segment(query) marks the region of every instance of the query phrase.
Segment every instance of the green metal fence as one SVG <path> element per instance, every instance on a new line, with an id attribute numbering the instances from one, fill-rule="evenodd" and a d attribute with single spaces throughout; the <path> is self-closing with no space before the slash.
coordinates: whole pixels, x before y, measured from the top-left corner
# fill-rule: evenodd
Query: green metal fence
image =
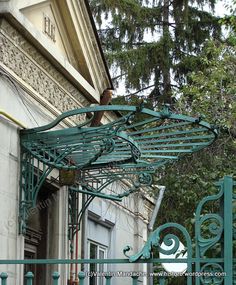
<path id="1" fill-rule="evenodd" d="M 142 284 L 142 277 L 145 276 L 154 278 L 155 284 L 163 285 L 174 284 L 181 284 L 174 282 L 182 278 L 183 284 L 192 285 L 219 285 L 217 284 L 229 285 L 236 284 L 236 278 L 234 275 L 234 268 L 236 261 L 234 254 L 234 241 L 236 237 L 235 214 L 235 205 L 236 194 L 234 191 L 236 184 L 231 176 L 226 176 L 215 184 L 216 188 L 216 194 L 205 197 L 198 205 L 195 214 L 195 235 L 192 239 L 188 232 L 183 226 L 173 223 L 167 223 L 157 228 L 151 235 L 141 251 L 133 255 L 127 255 L 131 249 L 128 245 L 123 251 L 127 258 L 123 259 L 84 259 L 72 260 L 66 259 L 34 260 L 0 260 L 0 264 L 69 264 L 73 263 L 82 264 L 127 264 L 128 269 L 128 264 L 141 263 L 146 263 L 155 265 L 156 270 L 147 274 L 144 271 L 140 278 L 139 272 L 130 272 L 130 284 Z M 163 264 L 186 264 L 186 270 L 180 273 L 166 272 L 163 268 Z M 102 272 L 106 285 L 112 284 L 114 278 L 120 278 L 113 272 Z M 85 272 L 80 272 L 78 276 L 79 284 L 84 284 L 84 281 L 90 276 Z M 26 285 L 32 285 L 34 275 L 31 271 L 25 275 L 26 281 Z M 53 285 L 57 285 L 60 280 L 60 276 L 58 272 L 52 272 L 52 279 Z M 8 285 L 7 280 L 8 276 L 6 272 L 2 272 L 0 276 L 2 285 Z M 179 252 L 181 242 L 184 246 L 184 250 Z M 164 254 L 164 258 L 160 256 L 160 254 Z"/>
<path id="2" fill-rule="evenodd" d="M 57 285 L 60 284 L 60 275 L 57 271 L 53 272 L 51 277 L 52 283 L 53 285 Z M 34 274 L 31 272 L 27 272 L 25 275 L 26 285 L 31 285 L 33 284 Z M 78 276 L 78 280 L 80 285 L 84 285 L 86 276 L 84 272 L 79 272 Z M 1 279 L 1 283 L 2 285 L 6 285 L 8 284 L 7 281 L 8 276 L 7 273 L 1 273 L 0 277 Z M 112 275 L 111 277 L 108 273 L 105 277 L 104 275 L 105 281 L 105 285 L 111 285 L 112 283 Z M 132 276 L 130 282 L 131 285 L 137 285 L 138 283 L 138 276 Z M 161 283 L 159 284 L 163 284 L 165 283 Z"/>

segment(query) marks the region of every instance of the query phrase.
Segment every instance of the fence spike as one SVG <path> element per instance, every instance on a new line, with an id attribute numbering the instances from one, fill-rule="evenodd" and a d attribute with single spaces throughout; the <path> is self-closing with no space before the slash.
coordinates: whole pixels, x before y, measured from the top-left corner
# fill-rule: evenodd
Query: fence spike
<path id="1" fill-rule="evenodd" d="M 1 282 L 2 280 L 1 285 L 7 285 L 7 281 L 8 275 L 6 272 L 3 272 L 0 274 Z"/>
<path id="2" fill-rule="evenodd" d="M 160 285 L 165 285 L 165 278 L 163 277 L 161 277 L 159 281 L 160 281 Z"/>
<path id="3" fill-rule="evenodd" d="M 111 280 L 112 276 L 106 275 L 108 276 L 105 276 L 106 281 L 106 285 L 111 285 Z"/>
<path id="4" fill-rule="evenodd" d="M 81 271 L 81 272 L 78 273 L 79 283 L 80 285 L 84 285 L 85 273 Z"/>
<path id="5" fill-rule="evenodd" d="M 133 281 L 132 279 L 132 285 L 138 285 L 138 276 L 132 276 Z"/>
<path id="6" fill-rule="evenodd" d="M 60 275 L 56 270 L 55 273 L 54 271 L 52 275 L 53 281 L 53 285 L 58 285 L 58 281 L 60 277 Z"/>
<path id="7" fill-rule="evenodd" d="M 26 278 L 26 285 L 32 285 L 33 283 L 34 274 L 31 272 L 27 272 L 25 276 Z"/>

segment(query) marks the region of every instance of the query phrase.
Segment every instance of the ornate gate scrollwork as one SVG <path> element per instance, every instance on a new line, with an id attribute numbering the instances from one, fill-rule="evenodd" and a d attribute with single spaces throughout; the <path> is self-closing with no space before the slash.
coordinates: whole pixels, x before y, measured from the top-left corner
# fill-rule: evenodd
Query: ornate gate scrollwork
<path id="1" fill-rule="evenodd" d="M 235 267 L 235 256 L 233 256 L 233 241 L 235 237 L 234 227 L 235 219 L 235 203 L 236 195 L 234 191 L 236 184 L 231 176 L 226 176 L 216 184 L 219 192 L 215 195 L 205 197 L 197 206 L 195 218 L 195 236 L 192 241 L 186 229 L 181 225 L 173 223 L 168 223 L 161 226 L 152 232 L 142 250 L 136 254 L 129 256 L 127 253 L 131 250 L 131 246 L 126 246 L 123 252 L 128 257 L 130 262 L 139 262 L 144 260 L 148 263 L 156 263 L 161 264 L 166 262 L 174 264 L 181 262 L 186 262 L 187 266 L 187 270 L 183 272 L 179 272 L 179 276 L 183 276 L 187 282 L 186 285 L 221 285 L 219 284 L 230 285 L 235 284 L 236 280 Z M 180 235 L 188 257 L 178 259 L 178 252 L 180 245 L 180 239 Z M 205 207 L 210 203 L 215 203 L 218 207 L 215 206 L 215 213 L 206 213 Z M 164 253 L 166 257 L 166 261 L 161 258 L 153 257 L 154 248 L 156 248 L 155 252 Z M 167 272 L 163 272 L 161 284 L 166 284 L 165 282 L 168 278 Z M 162 248 L 163 243 L 170 248 L 167 250 Z M 175 258 L 167 258 L 171 254 L 176 254 Z M 218 255 L 216 249 L 219 248 Z"/>

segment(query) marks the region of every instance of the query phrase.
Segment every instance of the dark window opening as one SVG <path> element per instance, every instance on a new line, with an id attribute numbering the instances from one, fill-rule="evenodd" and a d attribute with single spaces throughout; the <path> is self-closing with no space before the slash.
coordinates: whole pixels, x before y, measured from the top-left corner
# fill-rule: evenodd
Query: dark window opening
<path id="1" fill-rule="evenodd" d="M 25 240 L 24 259 L 43 259 L 52 258 L 49 253 L 49 246 L 51 246 L 56 242 L 55 235 L 53 238 L 53 230 L 52 223 L 56 223 L 56 219 L 53 208 L 55 208 L 56 204 L 56 193 L 55 188 L 49 187 L 46 185 L 44 185 L 39 192 L 37 200 L 36 206 L 28 211 L 27 229 L 26 231 Z M 47 284 L 48 279 L 51 274 L 50 269 L 50 265 L 41 264 L 37 265 L 29 265 L 24 266 L 24 273 L 31 271 L 34 274 L 33 285 Z M 26 284 L 26 280 L 24 280 L 24 284 Z M 57 254 L 55 251 L 55 256 Z"/>

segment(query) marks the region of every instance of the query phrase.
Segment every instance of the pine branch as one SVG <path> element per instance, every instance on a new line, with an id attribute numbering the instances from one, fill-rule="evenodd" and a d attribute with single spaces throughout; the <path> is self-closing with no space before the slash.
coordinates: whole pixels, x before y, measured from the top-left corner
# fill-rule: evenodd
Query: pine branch
<path id="1" fill-rule="evenodd" d="M 156 1 L 148 0 L 147 2 L 136 0 L 90 0 L 93 4 L 93 11 L 100 27 L 99 32 L 109 66 L 114 65 L 119 68 L 120 73 L 112 79 L 119 83 L 120 78 L 125 79 L 126 85 L 126 90 L 129 88 L 134 92 L 126 96 L 139 96 L 152 90 L 154 96 L 160 102 L 167 102 L 172 100 L 172 92 L 174 88 L 177 88 L 185 84 L 188 72 L 200 68 L 197 58 L 207 39 L 214 38 L 221 38 L 221 33 L 219 19 L 210 12 L 205 12 L 200 0 L 186 1 L 188 0 L 170 0 Z M 151 35 L 147 43 L 144 35 Z M 141 92 L 149 88 L 153 88 L 148 91 Z M 170 79 L 173 74 L 174 80 Z M 106 26 L 101 26 L 102 22 Z M 173 87 L 173 82 L 177 84 Z"/>
<path id="2" fill-rule="evenodd" d="M 155 87 L 155 84 L 154 84 L 147 86 L 133 93 L 125 95 L 124 97 L 132 97 L 130 96 L 136 95 L 141 92 L 150 88 Z"/>
<path id="3" fill-rule="evenodd" d="M 122 73 L 112 78 L 112 81 L 114 81 L 122 77 L 127 75 L 129 73 L 125 72 L 127 73 Z"/>

